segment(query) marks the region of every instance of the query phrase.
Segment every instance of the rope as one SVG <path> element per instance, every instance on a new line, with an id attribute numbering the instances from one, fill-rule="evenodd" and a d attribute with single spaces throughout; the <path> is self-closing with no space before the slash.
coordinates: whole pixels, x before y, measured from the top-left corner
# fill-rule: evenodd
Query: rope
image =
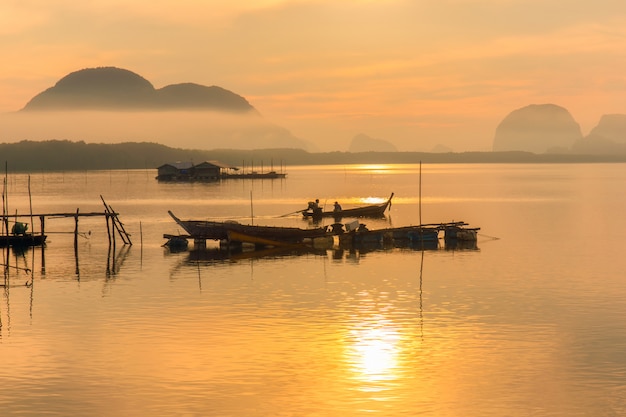
<path id="1" fill-rule="evenodd" d="M 482 237 L 484 237 L 488 238 L 492 240 L 498 240 L 501 238 L 497 237 L 491 236 L 481 233 L 477 234 Z"/>

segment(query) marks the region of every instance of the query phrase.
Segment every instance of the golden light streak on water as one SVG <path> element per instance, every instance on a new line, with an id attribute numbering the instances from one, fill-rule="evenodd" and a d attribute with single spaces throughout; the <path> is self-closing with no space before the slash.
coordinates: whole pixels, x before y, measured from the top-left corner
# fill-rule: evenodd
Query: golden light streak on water
<path id="1" fill-rule="evenodd" d="M 355 374 L 355 378 L 362 381 L 371 383 L 379 381 L 386 381 L 396 379 L 397 377 L 394 372 L 397 369 L 399 348 L 398 346 L 399 336 L 396 331 L 383 322 L 368 328 L 352 330 L 351 335 L 355 341 L 347 353 L 352 364 L 352 369 Z"/>

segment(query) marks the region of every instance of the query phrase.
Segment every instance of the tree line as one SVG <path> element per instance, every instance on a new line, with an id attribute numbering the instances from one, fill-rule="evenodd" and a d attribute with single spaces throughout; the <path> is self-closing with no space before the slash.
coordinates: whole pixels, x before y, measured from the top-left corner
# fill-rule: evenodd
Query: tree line
<path id="1" fill-rule="evenodd" d="M 47 141 L 25 141 L 0 144 L 0 161 L 4 160 L 8 169 L 13 172 L 131 169 L 155 169 L 164 164 L 182 161 L 197 163 L 208 161 L 216 161 L 233 166 L 253 166 L 260 171 L 262 165 L 265 171 L 269 171 L 271 166 L 276 172 L 290 165 L 369 164 L 463 163 L 539 163 L 626 162 L 626 155 L 581 155 L 535 154 L 527 152 L 473 152 L 451 153 L 401 152 L 361 152 L 357 153 L 343 152 L 312 153 L 299 149 L 274 149 L 240 150 L 229 149 L 201 150 L 172 148 L 161 144 L 146 142 L 130 142 L 114 144 L 88 143 L 81 141 L 53 140 Z"/>

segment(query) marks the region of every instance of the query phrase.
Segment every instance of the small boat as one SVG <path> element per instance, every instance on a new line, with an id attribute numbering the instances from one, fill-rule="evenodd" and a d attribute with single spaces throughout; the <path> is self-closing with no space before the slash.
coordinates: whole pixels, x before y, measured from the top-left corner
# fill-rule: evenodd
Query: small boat
<path id="1" fill-rule="evenodd" d="M 187 241 L 188 236 L 178 235 L 172 235 L 164 234 L 164 238 L 168 239 L 166 243 L 163 246 L 168 248 L 171 252 L 179 252 L 187 250 L 188 246 L 188 239 Z"/>
<path id="2" fill-rule="evenodd" d="M 276 240 L 265 237 L 252 235 L 244 233 L 234 230 L 227 230 L 228 238 L 229 242 L 249 243 L 259 247 L 283 247 L 298 246 L 298 243 L 293 243 L 287 242 L 280 240 Z"/>
<path id="3" fill-rule="evenodd" d="M 170 211 L 167 212 L 176 222 L 180 226 L 195 240 L 225 240 L 230 241 L 231 237 L 238 233 L 238 236 L 246 236 L 247 239 L 260 239 L 287 244 L 295 244 L 302 243 L 309 239 L 328 236 L 329 234 L 326 227 L 321 227 L 306 229 L 291 227 L 267 226 L 247 225 L 232 221 L 186 220 L 181 220 Z"/>
<path id="4" fill-rule="evenodd" d="M 326 217 L 331 217 L 337 220 L 349 217 L 367 217 L 376 218 L 383 217 L 385 212 L 391 205 L 391 201 L 395 193 L 391 193 L 389 199 L 383 203 L 354 208 L 326 211 L 319 207 L 317 207 L 315 202 L 308 202 L 308 208 L 302 211 L 303 218 L 319 219 Z"/>
<path id="5" fill-rule="evenodd" d="M 25 233 L 26 234 L 12 235 L 0 235 L 0 247 L 22 247 L 41 246 L 44 244 L 47 237 L 46 235 Z"/>
<path id="6" fill-rule="evenodd" d="M 334 242 L 332 234 L 328 233 L 324 236 L 319 236 L 303 239 L 303 241 L 295 243 L 288 241 L 278 240 L 265 237 L 251 235 L 233 230 L 228 230 L 228 239 L 230 243 L 252 244 L 257 248 L 277 247 L 290 248 L 299 248 L 303 246 L 306 246 L 317 249 L 331 248 Z"/>

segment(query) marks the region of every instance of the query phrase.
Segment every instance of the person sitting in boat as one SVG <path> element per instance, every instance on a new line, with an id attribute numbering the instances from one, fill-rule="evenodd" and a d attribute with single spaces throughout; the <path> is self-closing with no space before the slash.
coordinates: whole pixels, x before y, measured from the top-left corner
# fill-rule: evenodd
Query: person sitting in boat
<path id="1" fill-rule="evenodd" d="M 336 222 L 338 223 L 334 223 L 329 226 L 329 232 L 334 235 L 339 235 L 344 233 L 344 227 L 342 223 Z"/>
<path id="2" fill-rule="evenodd" d="M 28 224 L 20 222 L 15 222 L 15 223 L 12 227 L 12 234 L 15 235 L 25 235 L 28 228 Z"/>
<path id="3" fill-rule="evenodd" d="M 314 211 L 319 210 L 319 199 L 317 199 L 313 202 L 314 201 L 309 201 L 308 204 L 308 210 Z"/>
<path id="4" fill-rule="evenodd" d="M 337 212 L 342 211 L 342 208 L 340 204 L 336 201 L 334 203 L 334 212 Z"/>

